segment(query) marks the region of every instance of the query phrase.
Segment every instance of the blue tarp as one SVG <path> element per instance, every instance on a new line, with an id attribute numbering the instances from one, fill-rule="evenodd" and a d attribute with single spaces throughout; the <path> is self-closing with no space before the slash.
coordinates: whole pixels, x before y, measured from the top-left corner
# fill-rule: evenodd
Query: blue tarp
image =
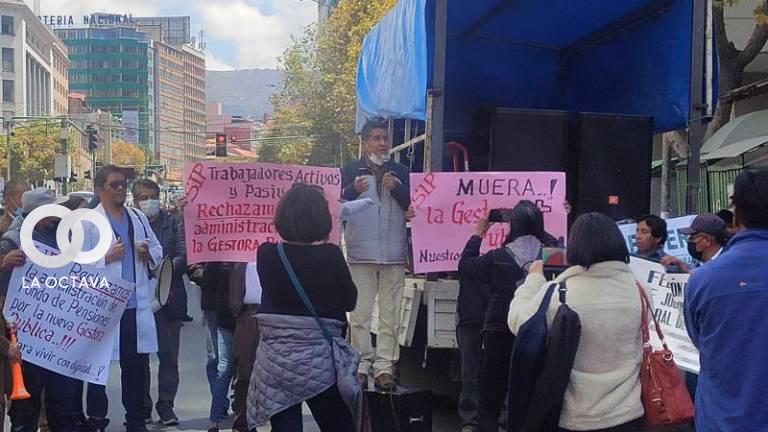
<path id="1" fill-rule="evenodd" d="M 596 112 L 653 116 L 656 132 L 684 128 L 687 124 L 690 93 L 692 14 L 692 0 L 448 0 L 445 87 L 445 110 L 461 111 L 476 107 L 506 107 L 530 109 L 555 109 L 579 112 Z M 372 29 L 364 40 L 358 67 L 357 89 L 358 109 L 358 131 L 366 118 L 405 118 L 425 120 L 426 90 L 431 86 L 434 25 L 434 0 L 400 0 L 387 16 Z"/>

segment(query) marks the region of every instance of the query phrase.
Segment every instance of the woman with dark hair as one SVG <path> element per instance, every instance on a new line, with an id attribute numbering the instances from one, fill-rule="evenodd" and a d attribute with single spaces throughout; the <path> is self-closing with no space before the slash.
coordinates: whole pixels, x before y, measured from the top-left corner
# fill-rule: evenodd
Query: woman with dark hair
<path id="1" fill-rule="evenodd" d="M 609 217 L 598 213 L 590 213 L 578 217 L 571 230 L 566 258 L 571 266 L 552 282 L 547 282 L 543 274 L 543 264 L 540 260 L 532 264 L 524 284 L 519 287 L 509 308 L 508 321 L 509 329 L 516 334 L 522 325 L 536 312 L 549 286 L 553 283 L 566 282 L 568 305 L 579 314 L 582 327 L 580 340 L 569 383 L 564 396 L 559 425 L 562 431 L 598 431 L 629 432 L 642 430 L 641 418 L 644 413 L 641 401 L 640 366 L 642 358 L 641 301 L 635 277 L 629 266 L 629 252 L 619 229 Z M 557 296 L 553 296 L 547 310 L 547 321 L 551 326 L 560 303 Z"/>
<path id="2" fill-rule="evenodd" d="M 491 225 L 486 217 L 477 222 L 476 233 L 468 240 L 459 262 L 460 292 L 459 304 L 468 304 L 473 297 L 486 295 L 485 289 L 472 292 L 469 287 L 488 286 L 488 301 L 484 311 L 482 335 L 484 349 L 480 363 L 478 388 L 479 428 L 481 432 L 497 432 L 499 428 L 499 419 L 507 391 L 507 380 L 499 378 L 508 376 L 514 336 L 506 326 L 507 312 L 519 281 L 525 278 L 529 266 L 537 257 L 543 245 L 548 245 L 551 241 L 544 231 L 543 216 L 537 206 L 529 201 L 520 201 L 509 213 L 509 232 L 502 246 L 481 255 L 480 250 L 483 238 Z"/>
<path id="3" fill-rule="evenodd" d="M 359 359 L 343 338 L 347 324 L 346 314 L 356 306 L 357 291 L 340 248 L 327 242 L 333 224 L 327 202 L 320 188 L 298 183 L 288 191 L 278 204 L 274 220 L 275 228 L 285 242 L 261 244 L 257 252 L 257 268 L 262 287 L 262 303 L 257 317 L 260 335 L 247 403 L 249 424 L 257 427 L 270 422 L 274 432 L 302 431 L 302 402 L 307 402 L 322 432 L 353 432 L 355 428 L 350 406 L 360 389 L 356 376 Z"/>

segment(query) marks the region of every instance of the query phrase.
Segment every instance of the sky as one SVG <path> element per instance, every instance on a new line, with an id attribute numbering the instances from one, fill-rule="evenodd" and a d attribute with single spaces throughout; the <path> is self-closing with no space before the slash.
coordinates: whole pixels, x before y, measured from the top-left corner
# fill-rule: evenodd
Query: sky
<path id="1" fill-rule="evenodd" d="M 304 27 L 317 20 L 317 3 L 312 0 L 40 0 L 40 15 L 72 15 L 75 23 L 82 23 L 82 16 L 98 12 L 120 14 L 130 14 L 134 16 L 191 16 L 191 36 L 198 36 L 203 31 L 206 47 L 206 68 L 210 70 L 226 70 L 256 68 L 275 68 L 278 63 L 277 58 L 290 44 L 292 35 L 300 35 Z M 24 0 L 32 7 L 35 0 Z"/>

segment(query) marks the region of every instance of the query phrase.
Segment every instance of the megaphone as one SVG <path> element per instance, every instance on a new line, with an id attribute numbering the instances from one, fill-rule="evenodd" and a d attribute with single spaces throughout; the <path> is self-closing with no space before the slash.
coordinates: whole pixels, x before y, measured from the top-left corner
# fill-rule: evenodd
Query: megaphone
<path id="1" fill-rule="evenodd" d="M 13 361 L 11 365 L 12 391 L 10 397 L 11 400 L 21 400 L 30 398 L 31 396 L 26 389 L 25 386 L 20 362 Z M 13 321 L 8 321 L 8 325 L 10 328 L 10 341 L 12 346 L 17 347 L 17 342 L 16 327 Z"/>
<path id="2" fill-rule="evenodd" d="M 151 275 L 156 281 L 155 295 L 152 304 L 152 311 L 156 312 L 161 308 L 167 304 L 170 296 L 173 274 L 173 262 L 170 256 L 166 256 L 155 267 L 151 269 Z"/>

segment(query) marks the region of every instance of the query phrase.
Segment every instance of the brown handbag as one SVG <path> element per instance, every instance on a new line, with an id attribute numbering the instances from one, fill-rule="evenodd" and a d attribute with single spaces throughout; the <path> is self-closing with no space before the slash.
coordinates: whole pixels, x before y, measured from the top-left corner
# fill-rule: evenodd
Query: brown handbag
<path id="1" fill-rule="evenodd" d="M 642 310 L 642 324 L 643 352 L 640 376 L 642 389 L 641 397 L 645 412 L 645 422 L 650 427 L 681 423 L 691 421 L 694 415 L 694 406 L 684 381 L 673 359 L 673 354 L 667 345 L 658 322 L 652 314 L 657 334 L 663 346 L 662 350 L 653 351 L 650 343 L 648 313 L 650 309 L 650 303 L 642 286 L 637 284 L 641 296 Z"/>

